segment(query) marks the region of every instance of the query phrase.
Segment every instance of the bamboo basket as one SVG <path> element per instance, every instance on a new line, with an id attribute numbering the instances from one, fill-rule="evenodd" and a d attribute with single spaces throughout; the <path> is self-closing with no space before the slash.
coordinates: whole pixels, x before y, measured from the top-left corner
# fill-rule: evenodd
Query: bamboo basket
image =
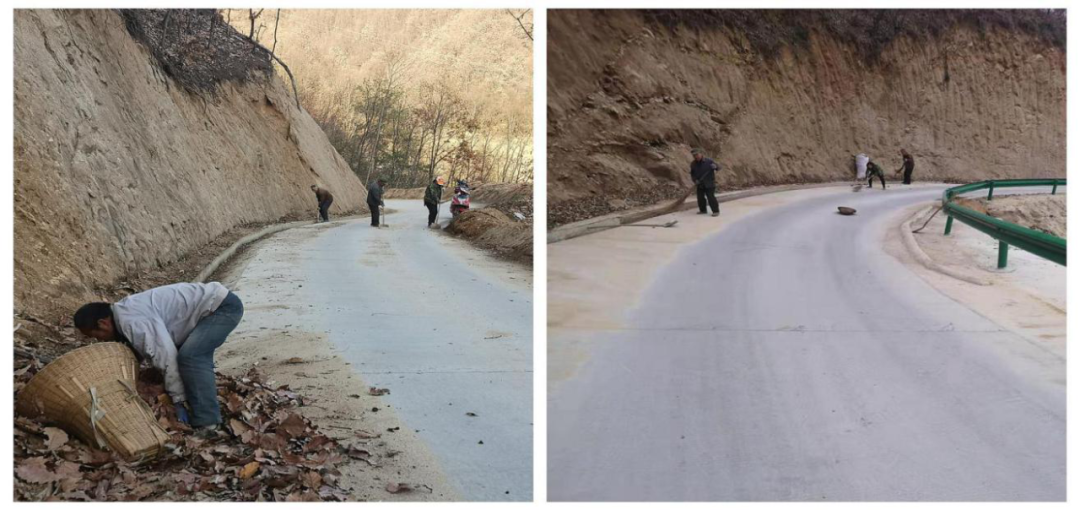
<path id="1" fill-rule="evenodd" d="M 49 364 L 32 378 L 16 398 L 16 412 L 29 417 L 43 417 L 46 421 L 55 423 L 90 445 L 114 451 L 127 461 L 137 462 L 154 457 L 162 451 L 169 436 L 157 421 L 149 407 L 136 392 L 138 361 L 127 346 L 116 342 L 102 342 L 71 351 Z"/>

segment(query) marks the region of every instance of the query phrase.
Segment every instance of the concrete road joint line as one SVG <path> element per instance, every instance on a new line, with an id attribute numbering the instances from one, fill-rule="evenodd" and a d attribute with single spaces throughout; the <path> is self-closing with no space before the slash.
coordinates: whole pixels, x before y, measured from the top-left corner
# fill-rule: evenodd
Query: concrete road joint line
<path id="1" fill-rule="evenodd" d="M 243 237 L 235 242 L 216 257 L 196 276 L 193 283 L 203 283 L 209 278 L 242 247 L 255 242 L 273 234 L 294 228 L 315 224 L 307 220 L 269 226 L 259 231 Z M 361 215 L 353 215 L 330 221 L 329 224 L 340 223 L 362 217 Z"/>
<path id="2" fill-rule="evenodd" d="M 922 265 L 928 269 L 953 278 L 969 283 L 982 286 L 988 286 L 992 284 L 990 280 L 966 274 L 954 268 L 936 262 L 922 250 L 914 236 L 911 226 L 913 220 L 933 208 L 933 205 L 917 212 L 902 223 L 900 227 L 900 232 L 905 246 L 910 254 Z"/>

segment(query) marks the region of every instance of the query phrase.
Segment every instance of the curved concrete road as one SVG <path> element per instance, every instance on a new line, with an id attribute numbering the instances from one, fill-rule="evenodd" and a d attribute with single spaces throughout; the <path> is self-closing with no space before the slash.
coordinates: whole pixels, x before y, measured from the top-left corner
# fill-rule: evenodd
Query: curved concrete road
<path id="1" fill-rule="evenodd" d="M 379 401 L 391 405 L 403 423 L 425 442 L 462 500 L 532 500 L 532 278 L 527 269 L 493 259 L 457 239 L 425 227 L 427 211 L 419 200 L 387 200 L 386 228 L 371 228 L 369 218 L 298 228 L 262 241 L 243 272 L 245 301 L 273 303 L 286 298 L 292 307 L 301 302 L 303 313 L 281 313 L 282 317 L 263 318 L 263 326 L 299 328 L 322 333 L 367 384 L 392 390 Z M 445 204 L 441 224 L 448 222 Z"/>
<path id="2" fill-rule="evenodd" d="M 940 197 L 941 188 L 901 189 L 898 185 L 883 193 L 877 190 L 810 198 L 760 211 L 679 252 L 675 260 L 661 270 L 621 329 L 595 332 L 596 341 L 585 343 L 588 359 L 574 374 L 549 390 L 549 498 L 553 500 L 1064 500 L 1066 492 L 1065 360 L 1025 340 L 939 293 L 883 251 L 883 237 L 900 209 Z M 855 218 L 836 215 L 837 204 L 858 208 Z"/>

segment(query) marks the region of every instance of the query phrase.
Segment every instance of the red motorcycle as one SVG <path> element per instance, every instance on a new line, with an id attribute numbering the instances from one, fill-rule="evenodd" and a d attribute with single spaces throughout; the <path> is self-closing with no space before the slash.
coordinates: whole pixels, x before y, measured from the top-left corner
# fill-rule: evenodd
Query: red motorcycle
<path id="1" fill-rule="evenodd" d="M 450 207 L 451 215 L 455 218 L 463 212 L 469 210 L 470 206 L 470 199 L 469 188 L 466 182 L 459 179 L 453 193 Z"/>

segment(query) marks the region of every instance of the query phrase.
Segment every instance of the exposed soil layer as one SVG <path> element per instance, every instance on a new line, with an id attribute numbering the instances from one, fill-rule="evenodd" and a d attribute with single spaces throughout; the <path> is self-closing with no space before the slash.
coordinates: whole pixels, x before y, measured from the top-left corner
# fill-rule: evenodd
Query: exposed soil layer
<path id="1" fill-rule="evenodd" d="M 317 203 L 309 185 L 320 184 L 335 193 L 332 215 L 366 211 L 364 187 L 333 148 L 307 112 L 297 109 L 290 90 L 273 74 L 262 76 L 251 59 L 258 56 L 231 27 L 215 26 L 214 39 L 222 48 L 205 55 L 197 52 L 211 18 L 185 17 L 195 11 L 174 12 L 167 34 L 154 34 L 165 18 L 148 19 L 142 44 L 130 35 L 131 23 L 153 13 L 122 14 L 112 10 L 20 10 L 15 14 L 14 267 L 15 312 L 51 323 L 68 315 L 83 302 L 108 298 L 110 289 L 129 286 L 132 281 L 184 261 L 197 259 L 199 250 L 217 251 L 215 243 L 231 239 L 230 232 L 298 216 L 314 218 Z M 213 92 L 176 81 L 194 72 L 196 82 L 214 82 Z"/>
<path id="2" fill-rule="evenodd" d="M 533 254 L 533 186 L 525 184 L 489 184 L 476 187 L 471 195 L 472 200 L 485 206 L 484 208 L 465 212 L 449 224 L 447 231 L 470 241 L 484 249 L 490 250 L 502 257 L 531 265 Z"/>
<path id="3" fill-rule="evenodd" d="M 515 221 L 498 209 L 486 208 L 466 211 L 450 223 L 446 230 L 498 255 L 516 261 L 531 264 L 533 253 L 533 232 L 531 219 L 524 221 Z"/>
<path id="4" fill-rule="evenodd" d="M 1066 238 L 1067 228 L 1067 200 L 1065 194 L 1044 195 L 1009 195 L 996 197 L 991 200 L 959 198 L 955 201 L 961 205 L 996 218 L 1062 238 Z"/>
<path id="5" fill-rule="evenodd" d="M 887 180 L 895 180 L 902 147 L 915 156 L 915 181 L 966 182 L 988 178 L 1060 177 L 1065 174 L 1065 85 L 1064 18 L 1061 12 L 1011 11 L 952 11 L 928 18 L 926 12 L 866 11 L 642 11 L 554 10 L 549 13 L 548 140 L 548 185 L 549 227 L 676 197 L 689 185 L 690 148 L 701 147 L 723 167 L 717 178 L 720 191 L 764 185 L 836 181 L 853 178 L 853 154 L 866 153 L 885 169 Z"/>

